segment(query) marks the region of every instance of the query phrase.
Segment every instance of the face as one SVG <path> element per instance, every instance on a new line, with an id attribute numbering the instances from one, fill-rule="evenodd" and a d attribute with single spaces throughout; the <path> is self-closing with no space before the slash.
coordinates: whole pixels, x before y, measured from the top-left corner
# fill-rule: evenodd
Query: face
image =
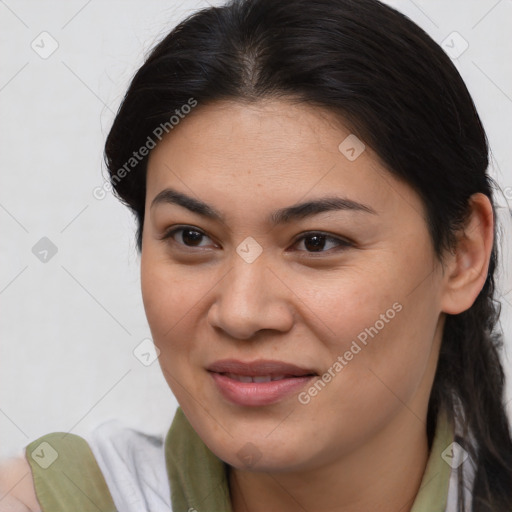
<path id="1" fill-rule="evenodd" d="M 391 175 L 368 146 L 364 147 L 341 122 L 320 108 L 269 99 L 250 104 L 225 101 L 198 107 L 170 132 L 149 155 L 141 264 L 142 290 L 146 313 L 164 376 L 194 429 L 217 456 L 238 469 L 249 462 L 254 470 L 292 471 L 326 464 L 369 442 L 400 417 L 425 416 L 440 341 L 440 272 L 436 263 L 421 201 L 414 191 Z"/>

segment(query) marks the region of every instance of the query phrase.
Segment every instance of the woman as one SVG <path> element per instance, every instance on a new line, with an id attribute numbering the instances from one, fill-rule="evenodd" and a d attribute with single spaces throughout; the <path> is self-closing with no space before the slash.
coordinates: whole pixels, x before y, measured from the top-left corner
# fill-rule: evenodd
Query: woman
<path id="1" fill-rule="evenodd" d="M 435 42 L 407 18 L 375 0 L 244 0 L 198 12 L 180 24 L 156 46 L 133 79 L 108 136 L 104 151 L 113 189 L 137 217 L 144 305 L 164 376 L 181 406 L 164 441 L 107 422 L 86 441 L 69 433 L 50 433 L 27 446 L 25 458 L 3 475 L 3 489 L 10 490 L 17 476 L 21 482 L 4 498 L 3 510 L 60 510 L 289 511 L 446 511 L 501 512 L 512 509 L 512 441 L 504 404 L 494 276 L 497 261 L 492 180 L 489 176 L 486 136 L 472 100 L 456 68 Z"/>

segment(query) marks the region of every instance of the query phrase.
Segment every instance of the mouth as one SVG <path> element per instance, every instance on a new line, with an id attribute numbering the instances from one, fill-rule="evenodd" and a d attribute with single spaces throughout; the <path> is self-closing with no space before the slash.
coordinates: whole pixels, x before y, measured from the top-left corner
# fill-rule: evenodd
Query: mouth
<path id="1" fill-rule="evenodd" d="M 275 381 L 282 380 L 286 378 L 292 378 L 296 376 L 290 375 L 262 375 L 254 376 L 242 375 L 231 373 L 221 373 L 219 374 L 238 381 L 247 383 L 251 382 L 255 382 L 259 383 Z"/>
<path id="2" fill-rule="evenodd" d="M 318 375 L 314 370 L 279 361 L 261 360 L 247 363 L 235 360 L 222 360 L 212 364 L 207 369 L 222 396 L 230 402 L 242 406 L 258 406 L 269 405 L 280 401 L 299 391 L 313 378 Z"/>

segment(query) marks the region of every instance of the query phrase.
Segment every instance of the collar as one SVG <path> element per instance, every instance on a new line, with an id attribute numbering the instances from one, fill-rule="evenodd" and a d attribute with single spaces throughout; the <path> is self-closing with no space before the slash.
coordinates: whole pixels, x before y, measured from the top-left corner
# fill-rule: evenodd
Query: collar
<path id="1" fill-rule="evenodd" d="M 209 449 L 194 430 L 180 407 L 178 407 L 174 419 L 165 439 L 165 455 L 167 471 L 170 483 L 172 510 L 195 512 L 200 510 L 232 512 L 229 492 L 228 475 L 228 466 Z M 441 455 L 454 440 L 454 425 L 448 421 L 446 413 L 440 412 L 430 453 L 420 487 L 412 506 L 409 512 L 444 512 L 446 506 L 451 469 Z"/>

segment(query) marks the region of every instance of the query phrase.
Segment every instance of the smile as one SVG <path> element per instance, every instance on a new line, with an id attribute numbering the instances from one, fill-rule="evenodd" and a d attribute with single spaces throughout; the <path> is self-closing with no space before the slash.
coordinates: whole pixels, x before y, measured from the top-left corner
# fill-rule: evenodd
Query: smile
<path id="1" fill-rule="evenodd" d="M 272 375 L 260 376 L 253 376 L 253 377 L 246 375 L 239 375 L 232 373 L 227 373 L 225 374 L 221 374 L 229 378 L 242 382 L 248 383 L 251 382 L 255 382 L 259 383 L 275 381 L 284 379 L 286 375 L 270 376 Z"/>
<path id="2" fill-rule="evenodd" d="M 274 404 L 283 400 L 300 391 L 317 373 L 313 370 L 278 361 L 261 360 L 247 363 L 235 360 L 221 360 L 211 365 L 207 368 L 212 378 L 214 385 L 223 398 L 233 404 L 252 407 Z"/>

